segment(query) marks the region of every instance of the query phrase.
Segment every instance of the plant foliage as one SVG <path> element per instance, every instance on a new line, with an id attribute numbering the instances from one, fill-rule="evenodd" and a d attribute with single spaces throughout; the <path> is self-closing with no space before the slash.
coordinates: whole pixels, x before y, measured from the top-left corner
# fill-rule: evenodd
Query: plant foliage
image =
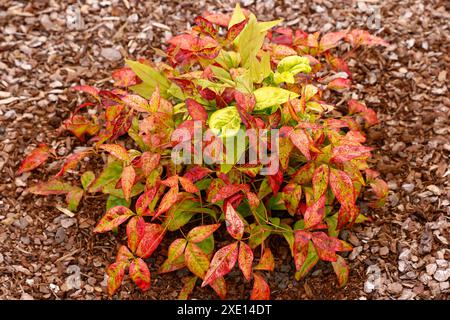
<path id="1" fill-rule="evenodd" d="M 69 210 L 75 211 L 84 194 L 106 194 L 106 211 L 94 229 L 95 234 L 124 229 L 128 241 L 118 249 L 115 262 L 108 267 L 108 290 L 111 295 L 119 288 L 126 273 L 143 292 L 151 287 L 151 274 L 146 259 L 156 252 L 164 237 L 174 238 L 167 250 L 167 258 L 159 267 L 159 274 L 186 268 L 193 274 L 185 282 L 179 298 L 186 299 L 196 285 L 209 286 L 223 299 L 226 295 L 226 276 L 234 268 L 239 268 L 245 280 L 253 282 L 252 299 L 269 299 L 270 291 L 262 273 L 274 271 L 275 265 L 268 239 L 276 236 L 288 242 L 295 264 L 297 279 L 304 278 L 319 260 L 331 262 L 340 286 L 346 285 L 349 272 L 342 254 L 353 249 L 339 237 L 340 231 L 366 220 L 356 203 L 364 187 L 372 189 L 374 208 L 384 204 L 388 186 L 368 164 L 372 149 L 364 145 L 363 121 L 367 127 L 378 123 L 376 113 L 360 101 L 347 100 L 347 110 L 337 108 L 333 103 L 342 98 L 340 92 L 351 89 L 353 82 L 346 60 L 361 46 L 387 45 L 384 41 L 362 30 L 342 31 L 323 34 L 306 32 L 277 26 L 281 21 L 259 22 L 253 14 L 242 10 L 237 6 L 232 16 L 208 13 L 196 18 L 193 29 L 170 39 L 163 62 L 155 63 L 145 59 L 126 60 L 126 67 L 113 72 L 114 88 L 107 90 L 84 85 L 72 88 L 91 95 L 91 101 L 78 107 L 61 126 L 82 141 L 87 141 L 88 147 L 65 158 L 61 169 L 52 180 L 30 187 L 30 192 L 43 195 L 66 194 Z M 172 135 L 178 127 L 193 131 L 194 120 L 216 133 L 215 138 L 201 144 L 204 154 L 213 145 L 233 136 L 238 129 L 279 129 L 281 134 L 278 156 L 279 170 L 273 175 L 260 175 L 261 164 L 249 165 L 235 163 L 230 165 L 206 164 L 186 165 L 174 164 L 170 157 L 174 144 Z M 103 153 L 107 160 L 100 172 L 86 171 L 79 178 L 79 186 L 62 181 L 85 157 L 101 159 Z M 41 145 L 22 162 L 18 173 L 33 170 L 55 154 L 49 146 Z M 336 55 L 339 46 L 350 51 L 342 57 Z"/>

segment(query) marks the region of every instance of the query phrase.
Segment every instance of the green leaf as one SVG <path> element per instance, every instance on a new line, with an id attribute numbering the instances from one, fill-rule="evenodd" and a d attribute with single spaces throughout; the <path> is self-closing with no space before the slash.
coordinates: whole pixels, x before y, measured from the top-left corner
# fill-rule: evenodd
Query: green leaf
<path id="1" fill-rule="evenodd" d="M 256 17 L 252 14 L 250 14 L 249 21 L 239 35 L 235 40 L 237 48 L 242 60 L 242 64 L 245 68 L 248 66 L 250 58 L 255 56 L 262 46 L 266 35 L 266 32 L 261 29 L 257 22 Z"/>
<path id="2" fill-rule="evenodd" d="M 213 131 L 217 135 L 223 137 L 228 137 L 233 136 L 237 134 L 240 128 L 241 124 L 241 119 L 237 110 L 235 106 L 230 106 L 232 107 L 227 107 L 216 111 L 210 116 L 209 121 L 209 126 Z"/>
<path id="3" fill-rule="evenodd" d="M 160 88 L 162 96 L 167 97 L 166 92 L 170 85 L 170 81 L 161 73 L 155 69 L 148 65 L 135 61 L 126 59 L 125 62 L 142 81 L 144 85 L 136 85 L 130 88 L 136 92 L 146 98 L 149 99 L 151 95 L 157 86 Z M 147 90 L 143 96 L 142 92 L 144 88 Z M 139 91 L 136 90 L 137 87 Z"/>
<path id="4" fill-rule="evenodd" d="M 189 222 L 192 217 L 197 213 L 200 208 L 200 203 L 192 200 L 192 197 L 186 195 L 186 198 L 172 206 L 170 210 L 167 212 L 167 216 L 163 224 L 166 226 L 169 231 L 173 231 L 177 230 Z"/>
<path id="5" fill-rule="evenodd" d="M 90 171 L 85 171 L 81 177 L 81 180 L 82 186 L 84 190 L 87 190 L 90 184 L 95 180 L 95 176 L 94 172 Z"/>
<path id="6" fill-rule="evenodd" d="M 263 22 L 259 22 L 258 25 L 261 31 L 267 31 L 279 24 L 284 20 L 282 19 L 277 19 L 279 20 L 267 21 Z"/>
<path id="7" fill-rule="evenodd" d="M 292 99 L 296 98 L 300 95 L 288 90 L 276 87 L 261 87 L 253 92 L 255 96 L 256 101 L 255 110 L 262 110 L 273 106 L 280 105 Z"/>
<path id="8" fill-rule="evenodd" d="M 224 68 L 230 70 L 228 69 L 236 68 L 238 67 L 241 61 L 240 55 L 237 53 L 238 52 L 221 50 L 215 60 L 218 64 L 219 64 Z"/>
<path id="9" fill-rule="evenodd" d="M 299 271 L 296 272 L 295 275 L 296 280 L 298 281 L 309 273 L 314 266 L 316 265 L 319 260 L 316 249 L 315 249 L 313 244 L 312 244 L 310 240 L 308 247 L 308 254 L 306 259 Z"/>
<path id="10" fill-rule="evenodd" d="M 255 57 L 257 56 L 253 56 L 249 58 L 249 69 L 251 77 L 253 82 L 257 83 L 261 83 L 265 78 L 269 76 L 272 72 L 270 64 L 270 53 L 268 52 L 264 52 L 260 61 Z"/>
<path id="11" fill-rule="evenodd" d="M 118 161 L 111 161 L 102 172 L 94 181 L 90 187 L 89 190 L 91 192 L 98 192 L 102 190 L 106 185 L 113 183 L 115 184 L 120 178 L 122 171 L 122 163 Z"/>
<path id="12" fill-rule="evenodd" d="M 307 73 L 311 72 L 311 68 L 310 66 L 309 59 L 305 57 L 302 57 L 294 55 L 295 56 L 289 56 L 284 58 L 278 63 L 277 70 L 279 73 L 288 72 L 292 74 L 293 75 L 295 75 L 301 72 L 306 73 Z"/>
<path id="13" fill-rule="evenodd" d="M 210 236 L 201 242 L 197 243 L 196 243 L 199 248 L 201 248 L 204 253 L 209 254 L 214 250 L 214 236 L 212 235 Z"/>
<path id="14" fill-rule="evenodd" d="M 239 4 L 240 3 L 237 3 L 234 9 L 232 16 L 228 25 L 228 29 L 229 29 L 234 25 L 241 22 L 246 19 L 246 18 Z"/>
<path id="15" fill-rule="evenodd" d="M 250 233 L 250 237 L 248 243 L 251 248 L 254 248 L 261 244 L 271 233 L 272 229 L 273 228 L 267 225 L 254 225 L 251 229 Z"/>
<path id="16" fill-rule="evenodd" d="M 82 197 L 83 197 L 84 191 L 83 189 L 77 187 L 73 187 L 69 192 L 66 197 L 66 200 L 68 204 L 68 209 L 71 211 L 76 211 L 80 202 Z"/>
<path id="17" fill-rule="evenodd" d="M 107 199 L 106 208 L 106 210 L 108 210 L 113 207 L 118 206 L 123 206 L 129 208 L 131 201 L 127 201 L 123 198 L 117 197 L 113 195 L 109 195 Z"/>
<path id="18" fill-rule="evenodd" d="M 169 88 L 167 90 L 167 94 L 178 99 L 183 101 L 185 100 L 185 96 L 182 90 L 179 86 L 174 83 L 171 83 Z"/>

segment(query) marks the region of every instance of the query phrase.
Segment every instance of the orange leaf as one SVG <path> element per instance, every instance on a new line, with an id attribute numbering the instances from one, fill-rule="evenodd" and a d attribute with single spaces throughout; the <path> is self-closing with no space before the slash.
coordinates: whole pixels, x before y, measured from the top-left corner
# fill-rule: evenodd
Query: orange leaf
<path id="1" fill-rule="evenodd" d="M 135 170 L 132 165 L 131 165 L 124 167 L 122 172 L 121 179 L 121 184 L 124 195 L 126 201 L 130 200 L 132 188 L 134 184 L 136 176 L 136 174 Z"/>
<path id="2" fill-rule="evenodd" d="M 254 256 L 253 253 L 252 249 L 246 243 L 242 242 L 240 242 L 239 248 L 238 261 L 239 267 L 247 281 L 250 281 L 251 276 L 252 272 L 252 264 Z"/>
<path id="3" fill-rule="evenodd" d="M 189 232 L 187 236 L 187 240 L 193 243 L 196 243 L 201 242 L 206 239 L 212 234 L 219 228 L 221 224 L 219 223 L 218 223 L 216 224 L 199 226 L 194 228 Z"/>
<path id="4" fill-rule="evenodd" d="M 169 191 L 166 193 L 162 199 L 157 212 L 155 214 L 153 218 L 153 220 L 163 213 L 167 211 L 177 202 L 178 198 L 179 191 L 178 184 L 174 185 L 176 186 L 171 187 Z"/>
<path id="5" fill-rule="evenodd" d="M 135 252 L 139 243 L 143 237 L 145 232 L 145 222 L 143 218 L 135 216 L 131 218 L 127 225 L 126 230 L 128 245 L 132 252 Z"/>
<path id="6" fill-rule="evenodd" d="M 210 265 L 208 257 L 206 253 L 204 253 L 200 247 L 193 243 L 188 243 L 185 250 L 185 259 L 186 265 L 191 272 L 200 278 L 204 278 Z"/>
<path id="7" fill-rule="evenodd" d="M 111 154 L 118 159 L 126 162 L 130 162 L 130 158 L 128 154 L 126 149 L 122 146 L 117 144 L 104 144 L 99 146 L 99 148 L 106 151 Z"/>
<path id="8" fill-rule="evenodd" d="M 269 300 L 270 298 L 270 289 L 263 277 L 255 273 L 254 276 L 254 283 L 250 298 L 250 300 Z"/>
<path id="9" fill-rule="evenodd" d="M 25 158 L 21 164 L 17 173 L 18 176 L 24 172 L 30 171 L 36 168 L 46 161 L 51 153 L 54 152 L 52 148 L 51 150 L 47 145 L 43 144 L 40 145 L 40 146 L 36 148 Z"/>
<path id="10" fill-rule="evenodd" d="M 69 170 L 75 168 L 80 161 L 91 153 L 93 151 L 80 151 L 82 152 L 74 153 L 67 157 L 61 169 L 55 176 L 55 177 L 59 177 Z"/>
<path id="11" fill-rule="evenodd" d="M 319 199 L 325 192 L 327 190 L 329 178 L 329 167 L 325 164 L 323 164 L 315 170 L 312 180 L 313 188 L 314 199 Z"/>
<path id="12" fill-rule="evenodd" d="M 317 225 L 322 222 L 323 219 L 325 215 L 325 209 L 324 211 L 325 201 L 325 195 L 322 195 L 312 206 L 308 207 L 304 215 L 304 220 L 305 224 L 303 228 L 308 229 Z"/>
<path id="13" fill-rule="evenodd" d="M 336 274 L 338 279 L 339 287 L 344 287 L 346 284 L 348 280 L 349 273 L 349 269 L 345 261 L 345 259 L 338 255 L 337 256 L 337 260 L 334 262 L 332 262 L 333 269 Z"/>
<path id="14" fill-rule="evenodd" d="M 254 268 L 254 270 L 260 270 L 273 271 L 275 266 L 275 263 L 273 255 L 270 249 L 271 248 L 266 247 L 262 256 L 259 261 L 259 262 Z"/>
<path id="15" fill-rule="evenodd" d="M 111 208 L 110 208 L 97 224 L 94 230 L 95 233 L 100 233 L 109 231 L 117 227 L 135 214 L 129 209 L 123 206 L 116 206 Z"/>
<path id="16" fill-rule="evenodd" d="M 128 267 L 129 263 L 128 261 L 120 261 L 112 264 L 107 268 L 106 273 L 108 276 L 107 284 L 108 292 L 109 295 L 112 296 L 120 286 L 123 280 L 125 273 L 125 269 Z"/>

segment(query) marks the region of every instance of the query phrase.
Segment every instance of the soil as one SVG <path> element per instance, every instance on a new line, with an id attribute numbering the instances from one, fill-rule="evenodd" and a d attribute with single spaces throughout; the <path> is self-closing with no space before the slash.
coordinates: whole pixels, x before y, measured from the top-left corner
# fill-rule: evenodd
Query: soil
<path id="1" fill-rule="evenodd" d="M 398 1 L 347 1 L 309 0 L 263 1 L 243 0 L 242 5 L 256 13 L 261 21 L 282 17 L 286 25 L 313 32 L 358 28 L 367 29 L 389 41 L 390 47 L 365 49 L 350 63 L 356 85 L 351 97 L 362 100 L 377 111 L 381 124 L 368 131 L 368 144 L 376 148 L 374 164 L 390 186 L 388 205 L 379 210 L 365 209 L 375 221 L 345 232 L 345 237 L 355 248 L 348 258 L 351 271 L 348 286 L 339 290 L 331 266 L 320 263 L 307 278 L 298 282 L 294 278 L 294 266 L 286 247 L 277 238 L 271 242 L 276 258 L 276 271 L 267 277 L 275 299 L 448 299 L 450 270 L 450 171 L 448 158 L 450 150 L 448 73 L 449 67 L 449 3 L 445 1 L 406 0 Z M 100 86 L 109 86 L 111 71 L 123 65 L 123 57 L 153 57 L 153 47 L 160 48 L 173 35 L 189 27 L 195 16 L 205 10 L 231 12 L 234 1 L 147 1 L 127 0 L 53 1 L 18 1 L 2 0 L 0 6 L 0 299 L 106 299 L 104 269 L 113 261 L 119 237 L 111 234 L 94 236 L 92 232 L 94 224 L 104 212 L 103 196 L 91 196 L 84 200 L 78 213 L 72 219 L 56 208 L 65 204 L 61 197 L 34 197 L 25 188 L 56 173 L 61 162 L 55 161 L 34 172 L 14 175 L 23 156 L 42 141 L 52 145 L 60 156 L 70 154 L 79 144 L 72 136 L 57 133 L 56 129 L 82 99 L 67 88 L 79 83 Z M 182 285 L 184 271 L 158 276 L 152 266 L 152 289 L 143 294 L 127 279 L 113 299 L 175 299 Z M 228 279 L 228 299 L 248 299 L 250 287 L 234 270 Z M 210 288 L 198 288 L 191 297 L 197 299 L 218 299 Z M 162 250 L 160 255 L 147 261 L 153 266 L 159 265 L 166 255 Z"/>

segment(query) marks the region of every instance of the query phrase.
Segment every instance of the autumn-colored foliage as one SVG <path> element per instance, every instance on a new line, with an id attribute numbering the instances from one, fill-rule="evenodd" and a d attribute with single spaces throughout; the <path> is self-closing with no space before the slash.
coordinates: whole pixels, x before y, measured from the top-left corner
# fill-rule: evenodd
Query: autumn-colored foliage
<path id="1" fill-rule="evenodd" d="M 85 193 L 105 193 L 106 210 L 94 230 L 95 234 L 119 229 L 126 232 L 127 243 L 120 246 L 115 262 L 108 267 L 108 290 L 111 295 L 118 289 L 127 271 L 131 279 L 143 292 L 151 287 L 151 276 L 146 259 L 157 252 L 164 237 L 174 239 L 167 250 L 167 259 L 158 267 L 160 274 L 186 268 L 193 274 L 186 279 L 179 298 L 186 299 L 196 286 L 209 286 L 223 299 L 226 295 L 226 277 L 233 268 L 240 268 L 244 280 L 254 282 L 250 299 L 269 299 L 270 290 L 263 273 L 276 271 L 274 257 L 269 245 L 269 238 L 278 237 L 274 241 L 287 241 L 295 263 L 297 279 L 304 278 L 320 259 L 331 263 L 341 287 L 346 284 L 349 272 L 343 254 L 352 250 L 351 246 L 339 238 L 341 230 L 369 219 L 361 214 L 356 202 L 364 187 L 372 189 L 370 204 L 375 207 L 383 205 L 388 186 L 368 164 L 373 149 L 363 145 L 366 139 L 362 127 L 378 124 L 376 113 L 362 102 L 350 100 L 338 107 L 334 104 L 342 98 L 340 92 L 351 89 L 353 82 L 346 60 L 352 55 L 337 56 L 338 48 L 352 53 L 361 46 L 387 45 L 383 40 L 361 30 L 309 34 L 303 31 L 276 26 L 282 21 L 259 22 L 254 15 L 237 7 L 231 16 L 207 13 L 195 19 L 193 29 L 170 39 L 163 61 L 156 64 L 146 59 L 126 60 L 127 66 L 113 72 L 114 87 L 110 90 L 78 85 L 72 89 L 91 95 L 92 101 L 79 106 L 60 128 L 69 131 L 90 146 L 67 157 L 54 178 L 30 188 L 30 192 L 43 195 L 66 194 L 70 210 L 75 211 Z M 216 134 L 213 138 L 196 146 L 207 156 L 214 157 L 211 147 L 225 147 L 221 142 L 232 137 L 240 129 L 261 131 L 278 128 L 280 135 L 276 159 L 279 164 L 277 171 L 270 175 L 261 175 L 262 164 L 221 163 L 174 164 L 171 153 L 176 144 L 173 135 L 180 127 L 192 133 L 197 122 L 203 130 L 211 129 Z M 81 187 L 63 181 L 83 159 L 98 157 L 102 154 L 108 155 L 101 172 L 86 171 L 79 178 Z M 51 148 L 41 145 L 24 160 L 17 173 L 33 170 L 55 154 Z M 268 149 L 275 153 L 275 147 L 267 140 Z M 220 239 L 219 247 L 214 240 Z"/>

